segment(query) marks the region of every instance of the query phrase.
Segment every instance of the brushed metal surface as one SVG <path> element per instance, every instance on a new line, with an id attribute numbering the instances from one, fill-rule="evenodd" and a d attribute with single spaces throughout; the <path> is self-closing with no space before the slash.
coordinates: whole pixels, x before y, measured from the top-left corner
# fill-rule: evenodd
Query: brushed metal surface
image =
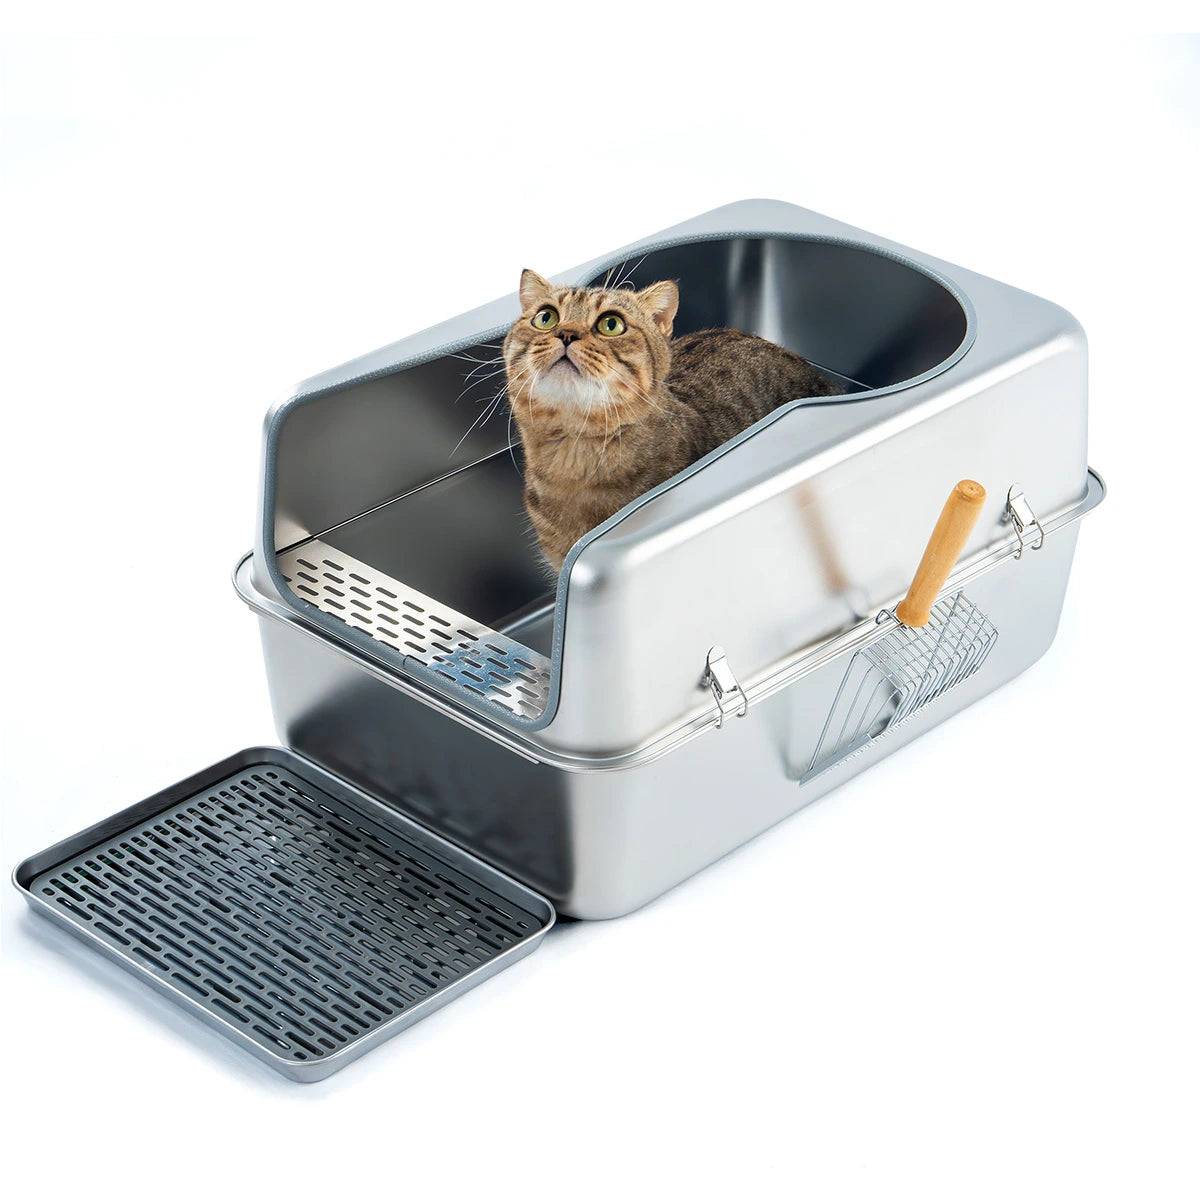
<path id="1" fill-rule="evenodd" d="M 610 918 L 633 910 L 1020 673 L 1048 649 L 1056 631 L 1081 517 L 1102 500 L 1104 484 L 1093 474 L 1085 499 L 1054 514 L 1041 513 L 1047 533 L 1043 547 L 1017 559 L 1018 539 L 1012 531 L 964 562 L 947 583 L 948 592 L 966 587 L 1000 632 L 996 647 L 976 673 L 851 759 L 801 784 L 850 657 L 877 632 L 872 616 L 814 644 L 796 646 L 746 685 L 749 714 L 716 730 L 716 706 L 707 690 L 701 716 L 662 742 L 644 744 L 637 754 L 588 759 L 561 755 L 528 737 L 523 740 L 368 660 L 255 589 L 247 559 L 238 568 L 238 591 L 258 615 L 272 705 L 280 736 L 297 750 L 528 884 L 565 914 L 585 918 Z"/>
<path id="2" fill-rule="evenodd" d="M 773 337 L 864 388 L 835 403 L 788 405 L 693 469 L 632 504 L 578 545 L 554 588 L 539 565 L 522 504 L 519 456 L 506 452 L 502 413 L 455 448 L 474 414 L 455 401 L 516 310 L 509 297 L 309 381 L 268 419 L 255 585 L 387 670 L 386 653 L 367 635 L 289 593 L 272 555 L 311 535 L 551 660 L 549 695 L 540 718 L 479 700 L 480 717 L 549 752 L 586 759 L 624 755 L 700 718 L 709 697 L 698 685 L 708 648 L 720 643 L 739 677 L 756 677 L 793 649 L 844 630 L 902 588 L 918 557 L 941 492 L 965 474 L 984 482 L 991 498 L 967 553 L 975 553 L 998 535 L 1008 486 L 1019 478 L 1035 507 L 1048 512 L 1080 499 L 1086 487 L 1086 347 L 1071 315 L 1041 299 L 791 205 L 755 200 L 716 210 L 559 276 L 572 282 L 594 281 L 624 263 L 637 283 L 670 276 L 684 285 L 680 327 L 730 322 Z M 438 689 L 439 681 L 417 661 L 408 672 L 421 687 Z M 447 703 L 464 702 L 447 681 Z"/>
<path id="3" fill-rule="evenodd" d="M 959 299 L 935 278 L 914 269 L 916 257 L 906 253 L 907 262 L 883 256 L 870 247 L 784 237 L 712 236 L 645 252 L 638 250 L 614 267 L 595 274 L 588 282 L 600 286 L 610 276 L 638 288 L 666 278 L 679 284 L 680 303 L 675 322 L 677 332 L 724 327 L 748 330 L 807 357 L 817 367 L 838 376 L 857 392 L 893 387 L 937 369 L 961 346 L 967 334 L 967 315 Z"/>

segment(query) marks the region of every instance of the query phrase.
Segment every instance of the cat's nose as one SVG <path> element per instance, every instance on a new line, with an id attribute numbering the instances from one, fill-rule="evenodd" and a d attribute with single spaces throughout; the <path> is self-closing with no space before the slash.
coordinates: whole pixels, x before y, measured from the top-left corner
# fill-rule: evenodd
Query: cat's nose
<path id="1" fill-rule="evenodd" d="M 557 336 L 561 339 L 565 346 L 579 337 L 579 333 L 573 330 L 560 328 L 557 332 Z"/>

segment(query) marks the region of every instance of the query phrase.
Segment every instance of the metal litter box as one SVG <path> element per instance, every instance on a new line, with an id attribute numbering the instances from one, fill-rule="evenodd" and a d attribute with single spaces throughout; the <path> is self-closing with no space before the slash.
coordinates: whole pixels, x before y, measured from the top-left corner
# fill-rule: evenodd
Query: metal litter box
<path id="1" fill-rule="evenodd" d="M 785 406 L 596 529 L 573 548 L 555 585 L 539 564 L 524 514 L 520 462 L 503 412 L 475 424 L 477 384 L 517 309 L 511 296 L 308 381 L 267 416 L 256 545 L 235 569 L 236 590 L 259 618 L 275 721 L 290 751 L 250 751 L 20 865 L 16 880 L 28 899 L 295 1077 L 318 1077 L 533 948 L 557 912 L 588 919 L 629 912 L 1026 669 L 1049 647 L 1056 629 L 1081 517 L 1103 499 L 1103 482 L 1086 467 L 1086 342 L 1075 320 L 1049 302 L 788 204 L 752 200 L 717 210 L 557 276 L 563 282 L 678 280 L 682 299 L 675 332 L 729 324 L 783 343 L 844 384 L 846 395 Z M 948 487 L 964 475 L 987 487 L 981 515 L 933 612 L 939 636 L 908 639 L 924 649 L 918 668 L 905 640 L 880 641 L 880 622 L 904 591 Z M 834 716 L 863 695 L 872 707 Z"/>

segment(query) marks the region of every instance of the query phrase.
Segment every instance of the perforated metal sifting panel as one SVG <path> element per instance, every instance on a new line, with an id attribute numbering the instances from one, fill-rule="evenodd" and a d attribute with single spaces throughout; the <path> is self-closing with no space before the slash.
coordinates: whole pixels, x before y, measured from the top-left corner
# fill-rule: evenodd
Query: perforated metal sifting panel
<path id="1" fill-rule="evenodd" d="M 297 1077 L 334 1055 L 340 1055 L 396 1020 L 427 1006 L 545 928 L 546 919 L 503 897 L 394 829 L 386 827 L 278 763 L 250 765 L 31 880 L 31 896 L 103 941 L 112 954 L 149 970 L 165 989 L 193 1002 L 269 1061 Z"/>
<path id="2" fill-rule="evenodd" d="M 278 554 L 278 565 L 288 586 L 303 599 L 430 669 L 436 674 L 517 715 L 535 718 L 545 712 L 550 689 L 550 663 L 544 656 L 315 538 Z"/>

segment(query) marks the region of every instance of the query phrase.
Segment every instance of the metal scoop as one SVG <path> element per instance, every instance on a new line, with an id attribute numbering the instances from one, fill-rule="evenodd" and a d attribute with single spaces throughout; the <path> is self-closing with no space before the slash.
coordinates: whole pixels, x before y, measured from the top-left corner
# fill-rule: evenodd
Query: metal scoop
<path id="1" fill-rule="evenodd" d="M 938 594 L 952 570 L 978 518 L 987 494 L 978 482 L 963 480 L 950 492 L 906 596 L 893 610 L 882 610 L 875 620 L 882 627 L 878 636 L 855 652 L 836 695 L 802 783 L 853 755 L 945 693 L 971 677 L 982 666 L 999 635 L 987 617 L 960 592 L 937 601 Z"/>

